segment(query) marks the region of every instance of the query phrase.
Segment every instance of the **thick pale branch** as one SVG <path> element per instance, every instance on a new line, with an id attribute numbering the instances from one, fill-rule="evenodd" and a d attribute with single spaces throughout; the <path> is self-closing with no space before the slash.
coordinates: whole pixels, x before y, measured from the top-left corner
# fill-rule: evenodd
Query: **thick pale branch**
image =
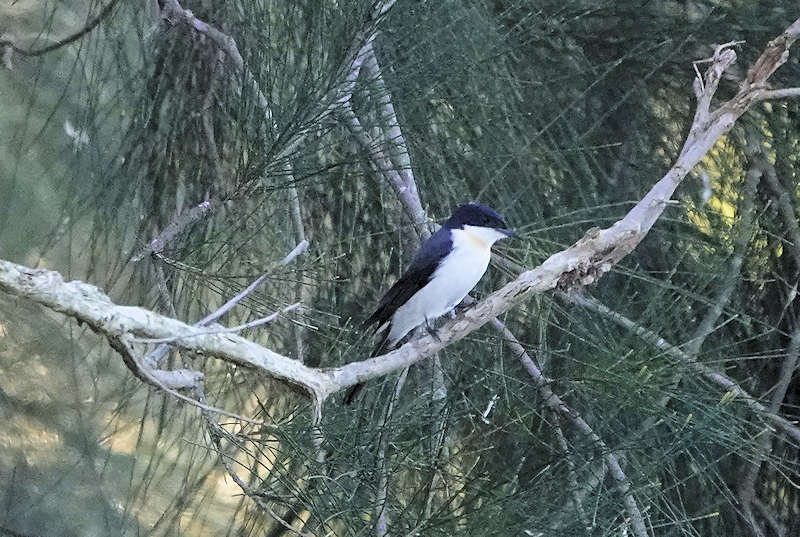
<path id="1" fill-rule="evenodd" d="M 773 100 L 800 97 L 800 87 L 795 87 L 791 88 L 787 88 L 775 90 L 759 90 L 756 94 L 755 99 L 756 101 Z"/>
<path id="2" fill-rule="evenodd" d="M 235 334 L 212 334 L 196 336 L 196 327 L 142 308 L 114 304 L 101 290 L 92 285 L 78 281 L 64 282 L 60 274 L 53 271 L 31 269 L 5 261 L 0 261 L 0 291 L 26 298 L 85 323 L 111 341 L 121 337 L 160 338 L 180 337 L 173 346 L 189 351 L 218 357 L 243 366 L 253 367 L 271 376 L 301 385 L 313 393 L 319 391 L 330 391 L 325 374 L 311 369 L 296 361 L 274 352 Z"/>
<path id="3" fill-rule="evenodd" d="M 313 369 L 234 334 L 215 334 L 179 339 L 175 346 L 194 352 L 211 355 L 245 366 L 252 367 L 272 376 L 305 387 L 319 404 L 331 394 L 360 382 L 385 375 L 413 364 L 466 336 L 536 293 L 541 293 L 557 287 L 568 288 L 592 283 L 637 246 L 661 214 L 674 191 L 692 168 L 747 109 L 752 102 L 754 89 L 743 88 L 735 97 L 709 114 L 700 114 L 675 165 L 624 218 L 607 229 L 590 231 L 572 247 L 553 255 L 538 267 L 528 271 L 446 325 L 439 332 L 439 341 L 427 335 L 385 355 L 327 370 Z M 8 293 L 25 297 L 87 323 L 95 330 L 111 338 L 123 335 L 152 338 L 164 338 L 196 334 L 196 329 L 186 323 L 139 308 L 115 305 L 96 287 L 80 282 L 65 283 L 57 272 L 32 269 L 0 260 L 0 289 Z M 732 51 L 727 50 L 720 56 L 728 65 Z M 794 39 L 782 39 L 786 48 Z M 792 27 L 800 27 L 800 19 Z"/>

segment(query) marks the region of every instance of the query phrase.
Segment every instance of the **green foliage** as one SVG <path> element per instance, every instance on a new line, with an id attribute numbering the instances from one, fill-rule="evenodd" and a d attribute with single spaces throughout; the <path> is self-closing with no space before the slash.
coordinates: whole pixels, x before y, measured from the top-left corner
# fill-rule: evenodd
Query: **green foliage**
<path id="1" fill-rule="evenodd" d="M 61 140 L 52 235 L 13 250 L 105 288 L 115 297 L 193 322 L 241 290 L 299 242 L 292 200 L 296 194 L 310 252 L 272 277 L 223 321 L 229 326 L 261 317 L 301 300 L 302 312 L 244 334 L 278 352 L 324 368 L 364 358 L 371 345 L 357 327 L 410 258 L 419 241 L 399 201 L 343 121 L 341 98 L 348 95 L 365 131 L 379 142 L 388 124 L 380 100 L 392 101 L 424 208 L 438 222 L 462 201 L 490 203 L 521 233 L 523 239 L 498 246 L 503 256 L 526 268 L 535 266 L 594 227 L 606 227 L 621 217 L 672 164 L 692 119 L 692 61 L 711 55 L 711 44 L 743 39 L 735 76 L 798 15 L 779 2 L 400 1 L 379 21 L 373 3 L 363 0 L 296 2 L 186 0 L 184 7 L 234 38 L 247 70 L 238 71 L 214 41 L 183 24 L 163 21 L 137 4 L 125 5 L 61 61 L 82 74 L 62 88 L 69 104 L 46 98 L 48 110 L 69 116 L 92 140 L 75 151 Z M 800 515 L 797 491 L 798 447 L 740 400 L 609 317 L 549 293 L 531 300 L 502 319 L 552 381 L 552 389 L 593 428 L 604 448 L 550 411 L 509 344 L 487 327 L 440 353 L 442 371 L 427 363 L 411 369 L 391 412 L 396 376 L 368 383 L 363 400 L 352 408 L 328 401 L 317 438 L 307 399 L 291 387 L 208 357 L 170 355 L 170 365 L 186 363 L 205 372 L 208 403 L 279 427 L 275 431 L 218 417 L 235 438 L 222 441 L 225 458 L 272 512 L 311 535 L 373 535 L 383 472 L 388 482 L 385 508 L 391 535 L 622 535 L 628 525 L 623 496 L 607 468 L 605 448 L 618 455 L 652 535 L 751 535 L 754 528 L 796 530 Z M 760 107 L 706 157 L 641 246 L 585 293 L 687 352 L 699 342 L 697 360 L 729 375 L 768 406 L 797 325 L 798 246 L 778 198 L 797 211 L 797 104 L 791 101 Z M 88 414 L 87 460 L 101 460 L 96 482 L 107 487 L 115 519 L 91 535 L 290 535 L 289 531 L 227 479 L 198 411 L 141 386 L 92 335 L 69 325 L 69 343 L 80 360 L 59 363 L 57 347 L 35 353 L 51 373 L 76 378 L 74 391 L 95 391 L 91 402 L 75 395 L 58 419 Z M 0 352 L 17 357 L 31 352 L 31 342 L 5 337 L 37 325 L 36 315 L 0 296 Z M 214 199 L 214 210 L 171 240 L 160 258 L 129 262 L 138 250 L 193 206 Z M 0 192 L 18 201 L 43 184 L 46 171 L 28 168 L 23 152 L 4 149 L 18 171 L 3 163 Z M 48 57 L 19 60 L 8 87 L 31 80 L 31 94 L 53 91 Z M 351 90 L 342 89 L 363 39 L 377 28 L 375 44 L 383 82 L 362 72 Z M 0 516 L 0 527 L 19 528 L 23 507 L 37 502 L 28 488 L 23 498 L 12 483 L 0 499 L 17 507 Z M 4 395 L 22 376 L 3 360 L 0 405 L 22 415 L 31 410 Z M 749 520 L 741 486 L 754 463 L 761 464 L 753 492 L 764 509 Z M 779 190 L 761 178 L 747 208 L 747 172 L 773 169 Z M 493 266 L 473 295 L 482 297 L 511 276 Z M 785 417 L 797 420 L 798 384 L 794 380 L 780 409 Z M 44 129 L 31 140 L 23 133 L 9 142 L 43 148 L 55 134 Z M 781 70 L 778 82 L 797 85 L 798 63 L 794 58 Z M 74 510 L 50 499 L 43 503 L 53 512 Z M 721 97 L 736 90 L 736 80 L 723 81 Z M 704 176 L 712 189 L 710 201 L 702 198 Z M 46 528 L 49 536 L 72 534 L 69 529 Z M 20 467 L 8 456 L 0 473 Z M 711 314 L 711 333 L 697 332 Z M 64 338 L 64 327 L 41 327 Z M 5 442 L 21 453 L 25 442 Z"/>

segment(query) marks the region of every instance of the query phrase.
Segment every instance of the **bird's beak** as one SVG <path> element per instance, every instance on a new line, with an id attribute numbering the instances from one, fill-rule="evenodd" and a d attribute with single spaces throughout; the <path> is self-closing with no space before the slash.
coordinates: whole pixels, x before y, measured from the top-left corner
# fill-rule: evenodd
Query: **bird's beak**
<path id="1" fill-rule="evenodd" d="M 512 238 L 514 237 L 518 237 L 518 234 L 514 231 L 510 229 L 498 229 L 499 232 L 507 236 Z"/>

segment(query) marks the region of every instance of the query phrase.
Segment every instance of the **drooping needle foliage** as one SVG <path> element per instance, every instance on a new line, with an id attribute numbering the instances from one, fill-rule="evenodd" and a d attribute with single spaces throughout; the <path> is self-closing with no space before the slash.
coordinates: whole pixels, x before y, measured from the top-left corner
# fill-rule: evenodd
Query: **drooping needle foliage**
<path id="1" fill-rule="evenodd" d="M 86 35 L 49 53 L 33 57 L 12 51 L 0 78 L 0 258 L 53 269 L 104 288 L 113 299 L 194 323 L 243 289 L 306 237 L 311 248 L 291 264 L 278 267 L 220 323 L 240 325 L 300 302 L 303 307 L 242 335 L 313 367 L 331 367 L 366 358 L 372 342 L 359 326 L 410 259 L 426 230 L 402 201 L 414 184 L 429 222 L 439 222 L 463 201 L 480 200 L 501 212 L 522 238 L 499 245 L 499 257 L 472 295 L 479 298 L 598 227 L 604 228 L 621 218 L 674 163 L 694 116 L 694 61 L 711 57 L 717 44 L 737 40 L 738 63 L 723 78 L 717 98 L 729 98 L 762 48 L 800 15 L 785 2 L 517 0 L 369 1 L 121 1 Z M 0 440 L 0 535 L 301 535 L 548 536 L 633 534 L 629 498 L 634 498 L 650 536 L 795 535 L 800 530 L 799 443 L 765 416 L 800 419 L 797 367 L 800 348 L 797 100 L 788 99 L 754 106 L 692 172 L 644 242 L 591 287 L 538 295 L 501 319 L 570 410 L 560 412 L 521 363 L 519 348 L 487 326 L 406 373 L 368 382 L 362 400 L 348 407 L 331 397 L 316 427 L 308 396 L 291 385 L 206 356 L 170 351 L 161 365 L 202 371 L 205 403 L 275 428 L 202 412 L 142 383 L 125 368 L 117 353 L 88 329 L 0 293 Z M 41 18 L 16 5 L 0 8 L 0 41 L 31 51 L 80 27 L 106 4 L 91 1 L 81 8 L 43 1 Z M 730 377 L 761 403 L 761 411 L 692 365 Z M 800 86 L 797 54 L 771 79 L 776 87 Z"/>

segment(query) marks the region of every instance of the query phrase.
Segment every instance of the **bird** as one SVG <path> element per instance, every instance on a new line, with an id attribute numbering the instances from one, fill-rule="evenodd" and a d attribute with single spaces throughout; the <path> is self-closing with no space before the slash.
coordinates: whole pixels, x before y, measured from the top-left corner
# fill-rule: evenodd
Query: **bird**
<path id="1" fill-rule="evenodd" d="M 370 356 L 377 356 L 392 348 L 410 332 L 423 324 L 433 336 L 438 337 L 431 323 L 436 319 L 452 311 L 475 286 L 486 272 L 490 259 L 492 245 L 499 240 L 517 235 L 508 227 L 503 217 L 486 205 L 472 202 L 460 205 L 435 233 L 422 244 L 406 271 L 382 297 L 373 313 L 364 322 L 361 328 L 368 329 L 374 326 L 375 334 L 381 334 Z M 355 384 L 345 396 L 345 404 L 350 404 L 363 384 Z"/>

